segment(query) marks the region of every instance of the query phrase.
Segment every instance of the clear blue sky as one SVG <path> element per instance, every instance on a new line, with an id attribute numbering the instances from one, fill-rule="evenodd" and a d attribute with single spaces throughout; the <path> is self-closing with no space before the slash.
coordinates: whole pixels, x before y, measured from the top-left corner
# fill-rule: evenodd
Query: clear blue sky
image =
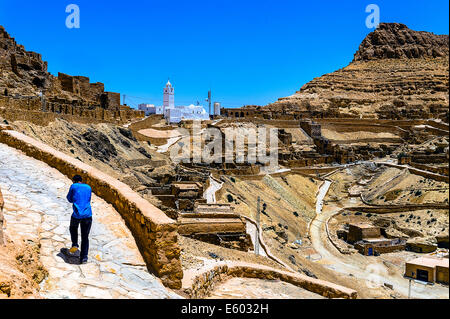
<path id="1" fill-rule="evenodd" d="M 365 26 L 366 6 L 375 2 L 380 8 L 381 22 L 400 22 L 416 30 L 429 31 L 438 34 L 448 34 L 449 20 L 449 5 L 447 0 L 397 0 L 341 1 L 259 0 L 159 1 L 61 0 L 53 1 L 39 0 L 0 0 L 0 24 L 28 50 L 39 52 L 49 64 L 49 71 L 56 75 L 58 71 L 74 75 L 90 76 L 92 82 L 104 82 L 107 90 L 138 97 L 127 101 L 132 104 L 144 102 L 162 105 L 162 89 L 169 76 L 175 87 L 175 101 L 177 105 L 204 101 L 209 87 L 213 88 L 213 100 L 222 102 L 224 107 L 238 107 L 248 104 L 264 105 L 294 93 L 303 85 L 314 78 L 346 66 L 351 60 L 361 41 L 371 30 Z M 65 25 L 66 16 L 65 7 L 72 3 L 79 5 L 81 12 L 81 29 L 68 29 Z"/>

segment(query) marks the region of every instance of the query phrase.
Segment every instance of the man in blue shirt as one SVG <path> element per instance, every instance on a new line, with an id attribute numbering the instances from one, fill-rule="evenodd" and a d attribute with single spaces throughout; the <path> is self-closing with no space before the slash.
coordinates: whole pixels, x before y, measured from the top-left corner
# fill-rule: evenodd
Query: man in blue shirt
<path id="1" fill-rule="evenodd" d="M 89 246 L 89 234 L 92 223 L 92 211 L 90 202 L 91 200 L 92 189 L 89 185 L 82 183 L 82 177 L 76 174 L 73 178 L 73 183 L 67 196 L 68 201 L 73 204 L 73 212 L 70 223 L 70 231 L 72 243 L 72 247 L 69 251 L 73 256 L 78 250 L 78 227 L 81 226 L 81 241 L 80 264 L 84 264 L 87 263 Z"/>

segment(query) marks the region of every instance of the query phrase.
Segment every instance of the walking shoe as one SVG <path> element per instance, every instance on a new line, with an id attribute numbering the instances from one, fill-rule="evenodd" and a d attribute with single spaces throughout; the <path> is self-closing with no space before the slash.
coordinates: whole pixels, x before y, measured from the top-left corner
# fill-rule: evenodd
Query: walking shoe
<path id="1" fill-rule="evenodd" d="M 69 248 L 69 252 L 70 254 L 74 254 L 78 251 L 78 247 L 75 246 L 73 247 L 70 249 Z"/>
<path id="2" fill-rule="evenodd" d="M 80 264 L 87 264 L 88 260 L 87 258 L 83 258 L 85 259 L 80 259 Z"/>

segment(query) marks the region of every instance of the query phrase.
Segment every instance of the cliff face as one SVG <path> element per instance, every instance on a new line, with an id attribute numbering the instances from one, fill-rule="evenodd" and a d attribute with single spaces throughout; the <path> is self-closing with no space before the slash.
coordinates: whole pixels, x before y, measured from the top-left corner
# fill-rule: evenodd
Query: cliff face
<path id="1" fill-rule="evenodd" d="M 10 94 L 19 93 L 23 95 L 34 95 L 44 88 L 48 88 L 51 83 L 51 76 L 47 71 L 47 62 L 42 61 L 41 55 L 37 53 L 25 50 L 24 46 L 17 44 L 14 38 L 9 35 L 1 25 L 0 28 L 0 83 L 1 95 L 6 89 Z"/>
<path id="2" fill-rule="evenodd" d="M 404 119 L 409 118 L 441 118 L 448 121 L 449 79 L 448 57 L 449 53 L 449 35 L 437 35 L 427 32 L 421 32 L 410 30 L 404 25 L 396 23 L 381 23 L 378 28 L 364 39 L 354 56 L 354 60 L 347 67 L 315 79 L 305 85 L 294 95 L 280 99 L 276 102 L 265 107 L 274 112 L 294 113 L 299 111 L 309 112 L 314 116 L 339 117 L 361 117 Z"/>
<path id="3" fill-rule="evenodd" d="M 364 39 L 355 55 L 354 61 L 365 61 L 375 59 L 381 59 L 422 58 L 426 57 L 433 58 L 449 56 L 449 39 L 448 35 L 437 35 L 428 32 L 416 31 L 410 30 L 406 25 L 397 23 L 381 23 L 375 31 L 371 33 Z"/>

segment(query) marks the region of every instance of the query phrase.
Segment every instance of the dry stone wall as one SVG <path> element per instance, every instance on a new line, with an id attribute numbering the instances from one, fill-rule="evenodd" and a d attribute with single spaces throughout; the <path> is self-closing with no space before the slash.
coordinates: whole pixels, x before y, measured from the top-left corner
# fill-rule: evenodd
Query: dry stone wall
<path id="1" fill-rule="evenodd" d="M 183 290 L 192 298 L 202 298 L 208 295 L 214 288 L 216 284 L 231 277 L 241 277 L 283 281 L 328 298 L 357 299 L 357 292 L 351 289 L 325 281 L 309 277 L 305 275 L 275 269 L 266 266 L 232 262 L 233 263 L 223 263 L 206 270 L 199 275 L 186 277 L 183 281 Z"/>
<path id="2" fill-rule="evenodd" d="M 74 122 L 86 124 L 106 123 L 115 123 L 120 124 L 128 122 L 135 119 L 143 118 L 145 113 L 130 109 L 110 110 L 99 107 L 88 107 L 76 106 L 68 104 L 52 102 L 45 105 L 46 110 L 43 112 L 43 106 L 40 98 L 33 97 L 23 98 L 13 98 L 0 96 L 0 116 L 10 121 L 24 121 L 31 122 L 37 125 L 46 126 L 57 118 L 61 118 L 70 122 Z"/>
<path id="3" fill-rule="evenodd" d="M 413 174 L 438 181 L 446 182 L 449 183 L 449 176 L 446 176 L 418 169 L 411 167 L 407 167 L 390 163 L 377 163 L 377 165 L 385 165 L 385 166 L 397 168 L 402 169 L 407 168 L 410 173 Z"/>

